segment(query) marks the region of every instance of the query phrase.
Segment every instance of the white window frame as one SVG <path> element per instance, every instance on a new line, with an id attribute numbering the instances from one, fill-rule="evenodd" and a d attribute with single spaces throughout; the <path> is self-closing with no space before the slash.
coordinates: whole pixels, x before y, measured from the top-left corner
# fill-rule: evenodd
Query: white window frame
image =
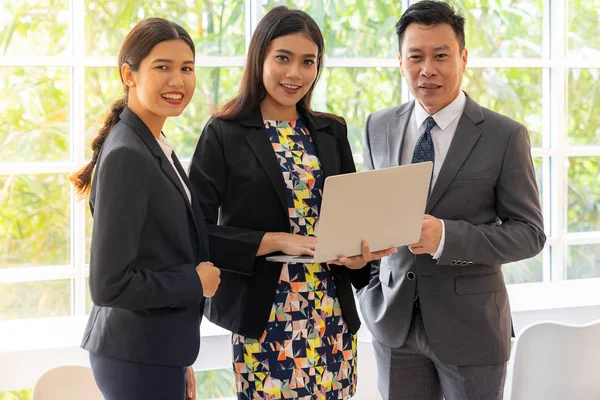
<path id="1" fill-rule="evenodd" d="M 468 68 L 543 68 L 543 146 L 532 150 L 533 157 L 543 157 L 542 171 L 543 205 L 549 239 L 543 253 L 543 282 L 508 286 L 513 315 L 538 310 L 593 306 L 600 306 L 600 278 L 566 281 L 566 250 L 568 245 L 600 244 L 600 232 L 566 233 L 567 173 L 565 166 L 570 156 L 600 156 L 600 146 L 567 146 L 566 136 L 567 122 L 567 98 L 565 91 L 570 68 L 600 68 L 600 60 L 567 60 L 565 37 L 567 0 L 544 0 L 544 30 L 543 39 L 544 57 L 540 59 L 469 59 Z M 0 363 L 0 391 L 31 387 L 42 371 L 52 365 L 67 362 L 84 362 L 88 359 L 78 345 L 86 319 L 86 280 L 89 275 L 89 266 L 85 263 L 86 251 L 85 223 L 88 203 L 77 200 L 71 188 L 70 200 L 71 214 L 70 265 L 41 266 L 24 268 L 0 269 L 0 284 L 72 279 L 72 315 L 68 317 L 7 321 L 0 321 L 0 359 L 7 364 Z M 81 34 L 84 30 L 84 0 L 71 0 L 71 36 L 74 40 L 69 57 L 0 57 L 0 66 L 65 66 L 71 68 L 70 130 L 71 148 L 69 161 L 25 163 L 0 163 L 0 175 L 25 174 L 72 173 L 85 163 L 85 137 L 84 81 L 86 67 L 116 67 L 116 57 L 84 57 L 84 42 Z M 230 363 L 226 333 L 205 320 L 202 325 L 203 344 L 196 368 L 228 367 Z M 325 59 L 326 67 L 385 67 L 398 68 L 397 59 L 357 58 Z M 246 0 L 246 50 L 253 30 L 263 14 L 262 0 Z M 197 58 L 196 65 L 203 67 L 244 67 L 244 57 L 202 57 Z M 402 101 L 411 99 L 407 86 L 403 85 Z M 358 340 L 368 340 L 368 334 L 362 329 Z M 405 7 L 412 1 L 402 0 Z M 360 155 L 355 155 L 355 160 L 360 161 Z"/>
<path id="2" fill-rule="evenodd" d="M 567 0 L 544 0 L 544 28 L 543 39 L 544 57 L 540 59 L 502 59 L 470 58 L 468 68 L 543 68 L 543 147 L 534 148 L 531 153 L 535 157 L 543 157 L 543 171 L 542 184 L 544 195 L 544 216 L 549 234 L 548 242 L 543 252 L 543 283 L 566 281 L 566 250 L 568 245 L 600 244 L 600 232 L 566 233 L 567 173 L 565 166 L 570 156 L 600 156 L 600 146 L 567 146 L 566 136 L 567 122 L 567 97 L 565 93 L 570 68 L 600 68 L 600 60 L 575 60 L 566 58 L 566 14 Z M 72 0 L 70 33 L 73 41 L 70 56 L 42 56 L 20 57 L 7 56 L 0 59 L 0 66 L 65 66 L 71 68 L 70 129 L 70 161 L 52 162 L 0 163 L 0 175 L 23 174 L 72 173 L 85 163 L 85 126 L 84 83 L 86 67 L 115 67 L 117 57 L 92 57 L 84 55 L 84 0 Z M 74 316 L 86 316 L 86 279 L 89 275 L 89 266 L 85 263 L 86 251 L 85 222 L 88 203 L 77 200 L 71 188 L 70 204 L 71 210 L 70 265 L 46 266 L 23 268 L 0 269 L 0 283 L 11 283 L 68 279 L 73 281 L 72 308 Z M 324 60 L 327 68 L 346 67 L 366 68 L 371 67 L 398 67 L 397 59 L 361 58 L 332 58 Z M 246 0 L 246 51 L 251 34 L 264 12 L 261 0 Z M 195 62 L 198 67 L 244 67 L 244 57 L 213 57 L 199 56 Z M 407 86 L 403 85 L 402 100 L 411 99 Z M 405 7 L 413 1 L 403 0 Z M 357 154 L 355 158 L 359 162 L 361 157 Z"/>

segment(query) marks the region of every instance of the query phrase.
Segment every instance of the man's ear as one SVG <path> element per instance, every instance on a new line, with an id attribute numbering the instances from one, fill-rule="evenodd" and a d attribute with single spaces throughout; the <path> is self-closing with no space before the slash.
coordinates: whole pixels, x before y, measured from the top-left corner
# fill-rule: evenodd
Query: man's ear
<path id="1" fill-rule="evenodd" d="M 466 69 L 468 58 L 468 51 L 465 47 L 462 52 L 461 59 L 462 59 L 463 67 L 463 74 L 466 70 Z"/>
<path id="2" fill-rule="evenodd" d="M 398 53 L 397 58 L 398 58 L 399 66 L 400 72 L 401 70 L 401 75 L 404 76 L 403 65 L 402 61 L 402 57 L 401 53 Z"/>

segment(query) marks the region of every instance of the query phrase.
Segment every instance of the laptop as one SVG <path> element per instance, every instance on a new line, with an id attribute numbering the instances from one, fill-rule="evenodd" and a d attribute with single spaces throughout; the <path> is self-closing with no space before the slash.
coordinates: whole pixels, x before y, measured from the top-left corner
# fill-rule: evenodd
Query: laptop
<path id="1" fill-rule="evenodd" d="M 334 260 L 342 256 L 354 256 L 362 254 L 361 241 L 367 241 L 372 252 L 415 243 L 420 239 L 421 230 L 433 167 L 433 163 L 429 161 L 421 163 L 411 164 L 369 171 L 345 174 L 327 177 L 324 184 L 323 195 L 319 218 L 315 231 L 317 241 L 314 256 L 271 255 L 265 258 L 269 261 L 295 263 L 320 263 Z"/>

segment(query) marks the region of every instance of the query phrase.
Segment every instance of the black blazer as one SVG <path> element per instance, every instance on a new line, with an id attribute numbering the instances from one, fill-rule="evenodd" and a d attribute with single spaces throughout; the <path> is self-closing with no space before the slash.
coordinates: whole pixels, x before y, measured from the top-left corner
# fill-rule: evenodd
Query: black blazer
<path id="1" fill-rule="evenodd" d="M 113 127 L 104 144 L 94 173 L 90 198 L 90 207 L 94 220 L 91 248 L 90 269 L 90 292 L 94 303 L 81 347 L 94 353 L 127 361 L 172 366 L 189 366 L 196 360 L 199 350 L 199 331 L 204 299 L 201 283 L 194 267 L 200 262 L 208 260 L 208 239 L 202 211 L 194 195 L 190 204 L 178 176 L 152 133 L 137 115 L 127 108 L 120 115 L 121 120 Z M 190 188 L 185 172 L 173 153 L 173 160 L 181 176 Z"/>
<path id="2" fill-rule="evenodd" d="M 211 118 L 205 127 L 198 143 L 190 165 L 190 180 L 204 212 L 208 227 L 211 259 L 221 270 L 221 284 L 215 296 L 207 300 L 205 315 L 214 323 L 236 333 L 258 339 L 265 329 L 274 300 L 282 263 L 268 262 L 265 256 L 256 256 L 263 235 L 267 232 L 290 232 L 286 187 L 279 164 L 265 128 L 261 113 L 258 109 L 249 116 L 229 121 Z M 325 177 L 356 171 L 347 137 L 346 125 L 328 117 L 303 115 L 307 122 Z M 368 284 L 369 276 L 369 265 L 358 271 L 332 265 L 331 269 L 334 277 L 343 316 L 351 332 L 356 333 L 360 325 L 351 284 L 358 289 Z"/>

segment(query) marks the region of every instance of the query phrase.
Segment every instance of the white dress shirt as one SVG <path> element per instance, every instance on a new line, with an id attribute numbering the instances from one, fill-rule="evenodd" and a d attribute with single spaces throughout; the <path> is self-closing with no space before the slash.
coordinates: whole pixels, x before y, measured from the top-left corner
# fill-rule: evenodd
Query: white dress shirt
<path id="1" fill-rule="evenodd" d="M 173 151 L 172 147 L 164 135 L 161 133 L 157 141 L 160 146 L 167 157 L 180 180 L 183 187 L 190 203 L 191 203 L 191 194 L 188 188 L 174 164 L 173 158 L 172 157 Z"/>
<path id="2" fill-rule="evenodd" d="M 432 116 L 436 123 L 431 132 L 432 139 L 434 146 L 435 157 L 433 169 L 432 184 L 431 186 L 433 191 L 438 176 L 457 128 L 458 124 L 466 103 L 466 96 L 462 89 L 456 99 Z M 401 165 L 412 163 L 413 152 L 418 139 L 423 133 L 425 129 L 425 120 L 430 116 L 417 100 L 414 106 L 403 140 L 401 159 Z M 433 259 L 439 259 L 442 255 L 445 242 L 445 226 L 442 219 L 442 236 L 437 250 L 433 255 Z"/>

